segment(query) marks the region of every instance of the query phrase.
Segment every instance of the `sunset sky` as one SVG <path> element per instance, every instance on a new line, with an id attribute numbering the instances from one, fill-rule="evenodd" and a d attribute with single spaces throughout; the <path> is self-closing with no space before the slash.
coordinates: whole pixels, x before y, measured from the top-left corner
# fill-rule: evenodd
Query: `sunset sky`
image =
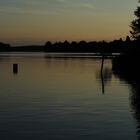
<path id="1" fill-rule="evenodd" d="M 0 41 L 12 44 L 13 45 L 38 44 L 43 44 L 49 40 L 53 42 L 58 41 L 62 41 L 66 40 L 70 41 L 75 40 L 75 41 L 84 40 L 88 41 L 95 40 L 107 40 L 119 39 L 120 37 L 125 38 L 125 36 L 129 34 L 130 27 L 129 26 L 134 17 L 134 11 L 138 4 L 138 0 L 0 0 Z"/>

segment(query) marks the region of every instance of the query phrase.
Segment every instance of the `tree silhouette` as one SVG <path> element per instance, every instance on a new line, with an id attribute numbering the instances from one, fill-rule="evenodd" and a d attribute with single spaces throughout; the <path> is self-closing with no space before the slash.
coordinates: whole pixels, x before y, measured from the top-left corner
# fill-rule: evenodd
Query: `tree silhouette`
<path id="1" fill-rule="evenodd" d="M 134 13 L 136 17 L 136 19 L 134 19 L 131 23 L 130 27 L 132 28 L 132 31 L 129 32 L 132 34 L 132 38 L 134 38 L 136 40 L 140 40 L 140 6 L 138 6 Z M 140 0 L 139 0 L 139 2 L 140 4 Z"/>

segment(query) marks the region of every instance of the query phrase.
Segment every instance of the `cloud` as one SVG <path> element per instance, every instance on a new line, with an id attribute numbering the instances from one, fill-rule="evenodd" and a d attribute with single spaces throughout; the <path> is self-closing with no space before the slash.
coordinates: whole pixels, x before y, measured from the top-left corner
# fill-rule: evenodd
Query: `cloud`
<path id="1" fill-rule="evenodd" d="M 67 12 L 69 13 L 76 12 L 80 11 L 84 9 L 90 9 L 88 10 L 95 8 L 93 3 L 92 3 L 89 1 L 86 2 L 84 1 L 79 2 L 79 0 L 39 0 L 14 0 L 11 2 L 6 4 L 6 2 L 5 1 L 4 5 L 0 5 L 0 12 L 4 13 L 19 14 L 29 14 L 36 15 L 34 14 L 41 15 L 63 15 Z"/>
<path id="2" fill-rule="evenodd" d="M 60 6 L 61 8 L 60 1 L 61 3 L 65 1 L 65 0 L 39 0 L 41 1 L 35 0 L 14 0 L 10 2 L 6 3 L 8 0 L 3 1 L 5 2 L 0 2 L 0 15 L 4 13 L 5 14 L 29 14 L 36 15 L 34 14 L 41 15 L 46 15 L 44 14 L 51 15 L 58 15 L 58 10 L 61 9 Z M 59 1 L 59 3 L 57 2 Z"/>
<path id="3" fill-rule="evenodd" d="M 3 14 L 1 13 L 6 14 L 23 14 L 38 15 L 57 15 L 59 14 L 54 11 L 52 11 L 41 9 L 43 10 L 33 9 L 23 9 L 15 7 L 6 7 L 4 8 L 0 8 L 0 14 Z"/>

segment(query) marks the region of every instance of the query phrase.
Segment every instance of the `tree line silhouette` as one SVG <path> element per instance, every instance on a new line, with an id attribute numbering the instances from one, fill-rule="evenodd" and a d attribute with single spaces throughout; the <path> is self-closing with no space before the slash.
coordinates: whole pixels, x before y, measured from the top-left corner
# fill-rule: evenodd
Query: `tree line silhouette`
<path id="1" fill-rule="evenodd" d="M 132 36 L 134 44 L 133 42 L 132 46 L 133 47 L 131 47 L 122 55 L 113 59 L 113 67 L 116 71 L 126 73 L 124 72 L 130 73 L 127 75 L 133 74 L 133 77 L 138 76 L 139 76 L 140 67 L 139 66 L 140 50 L 139 43 L 140 45 L 140 7 L 139 5 L 135 11 L 134 10 L 134 15 L 137 17 L 132 21 L 130 27 L 133 29 L 130 32 Z M 140 1 L 139 2 L 140 4 Z"/>
<path id="2" fill-rule="evenodd" d="M 10 49 L 10 44 L 7 44 L 0 42 L 0 51 L 9 51 Z"/>
<path id="3" fill-rule="evenodd" d="M 45 47 L 46 50 L 44 51 L 51 52 L 85 52 L 102 53 L 116 53 L 125 52 L 130 46 L 130 45 L 132 42 L 128 36 L 127 37 L 127 38 L 124 42 L 122 39 L 116 40 L 110 42 L 102 41 L 93 41 L 89 42 L 83 41 L 77 42 L 73 41 L 70 43 L 67 41 L 61 42 L 57 42 L 53 44 L 50 41 L 46 42 Z"/>
<path id="4" fill-rule="evenodd" d="M 114 40 L 109 42 L 105 41 L 89 41 L 91 42 L 81 41 L 78 42 L 74 41 L 70 42 L 66 41 L 62 42 L 57 42 L 53 43 L 49 41 L 45 43 L 46 44 L 41 46 L 41 45 L 23 46 L 18 46 L 16 47 L 12 46 L 9 44 L 0 43 L 0 51 L 33 51 L 40 52 L 38 51 L 49 52 L 70 52 L 74 53 L 75 52 L 90 53 L 123 53 L 127 51 L 127 50 L 133 46 L 136 46 L 136 41 L 130 40 L 130 38 L 128 35 L 125 40 L 122 40 L 121 38 L 118 40 Z"/>

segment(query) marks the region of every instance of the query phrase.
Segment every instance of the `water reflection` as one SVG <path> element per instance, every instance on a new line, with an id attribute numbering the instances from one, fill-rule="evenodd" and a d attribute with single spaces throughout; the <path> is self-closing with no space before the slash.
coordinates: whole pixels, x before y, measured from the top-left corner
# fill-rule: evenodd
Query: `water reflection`
<path id="1" fill-rule="evenodd" d="M 112 70 L 110 68 L 106 67 L 100 70 L 101 71 L 96 72 L 96 77 L 100 82 L 103 95 L 104 93 L 105 95 L 105 88 L 110 81 L 111 81 L 112 77 Z"/>
<path id="2" fill-rule="evenodd" d="M 113 73 L 122 80 L 127 82 L 130 86 L 129 87 L 131 92 L 130 95 L 130 104 L 133 116 L 135 119 L 137 124 L 136 128 L 136 132 L 138 140 L 140 140 L 140 83 L 139 74 L 134 71 L 133 72 L 125 69 L 124 68 L 122 69 L 113 67 Z"/>
<path id="3" fill-rule="evenodd" d="M 133 119 L 131 113 L 129 112 L 128 99 L 128 89 L 125 85 L 121 85 L 114 77 L 112 71 L 111 61 L 105 60 L 104 67 L 101 74 L 101 59 L 89 58 L 49 58 L 44 59 L 44 55 L 41 57 L 37 55 L 32 57 L 28 55 L 28 57 L 23 57 L 19 56 L 5 57 L 0 64 L 1 70 L 0 77 L 0 85 L 1 89 L 0 96 L 0 136 L 5 140 L 13 139 L 16 140 L 27 140 L 50 139 L 54 140 L 58 139 L 75 140 L 79 139 L 82 140 L 91 140 L 96 139 L 100 140 L 109 139 L 109 140 L 116 139 L 136 140 L 135 129 L 135 125 L 133 125 Z M 13 75 L 12 67 L 15 62 L 20 65 L 20 72 L 15 78 Z M 102 90 L 108 93 L 104 96 L 100 95 L 101 91 Z"/>
<path id="4" fill-rule="evenodd" d="M 133 111 L 133 115 L 136 120 L 137 124 L 137 129 L 136 127 L 138 139 L 140 140 L 140 83 L 133 83 L 131 84 L 132 86 L 132 93 L 130 98 L 132 110 Z"/>

